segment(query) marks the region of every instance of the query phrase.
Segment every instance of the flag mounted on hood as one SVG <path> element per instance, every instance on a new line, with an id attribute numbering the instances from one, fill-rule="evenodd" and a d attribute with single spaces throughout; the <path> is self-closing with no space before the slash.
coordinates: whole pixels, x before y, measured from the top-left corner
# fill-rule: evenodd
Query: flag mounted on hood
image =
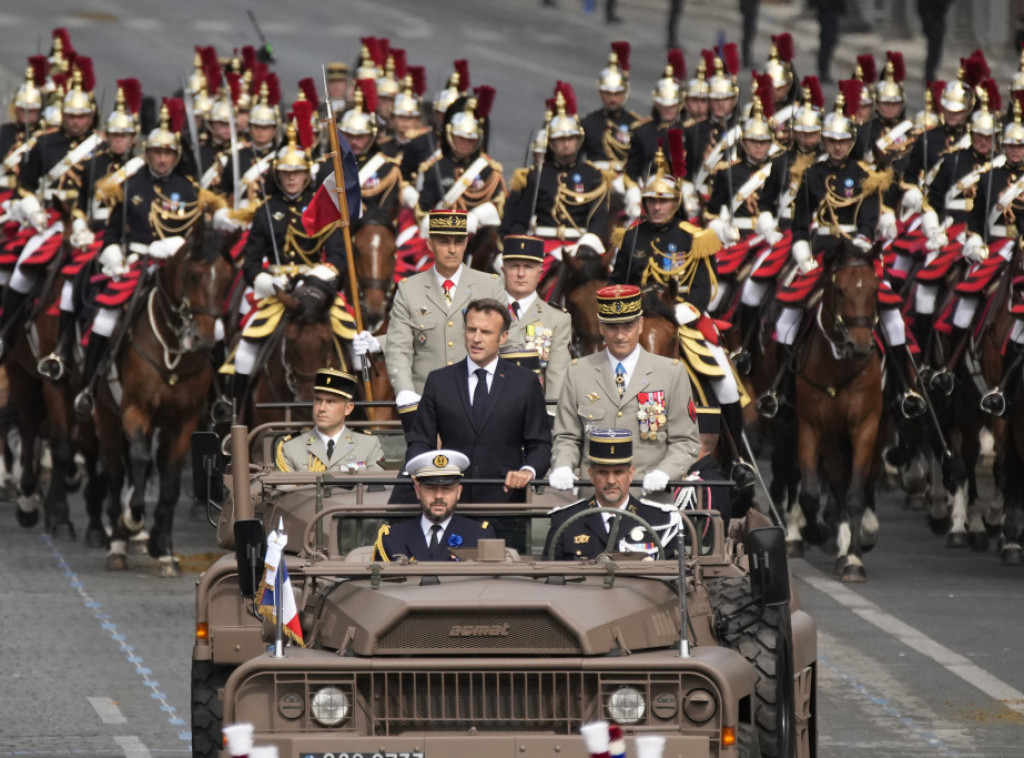
<path id="1" fill-rule="evenodd" d="M 281 571 L 282 625 L 284 634 L 300 646 L 304 646 L 303 638 L 292 586 L 286 565 L 282 559 L 283 550 L 287 542 L 287 535 L 281 530 L 275 529 L 268 534 L 264 576 L 261 582 L 259 596 L 259 613 L 276 624 L 276 604 L 275 591 L 278 567 Z"/>
<path id="2" fill-rule="evenodd" d="M 320 233 L 325 227 L 342 219 L 337 192 L 337 180 L 333 170 L 326 178 L 303 213 L 302 224 L 307 234 L 314 236 Z M 341 161 L 344 178 L 344 185 L 350 221 L 354 221 L 361 216 L 361 196 L 358 175 L 359 171 L 356 159 L 346 139 L 339 130 L 338 139 L 342 157 Z"/>

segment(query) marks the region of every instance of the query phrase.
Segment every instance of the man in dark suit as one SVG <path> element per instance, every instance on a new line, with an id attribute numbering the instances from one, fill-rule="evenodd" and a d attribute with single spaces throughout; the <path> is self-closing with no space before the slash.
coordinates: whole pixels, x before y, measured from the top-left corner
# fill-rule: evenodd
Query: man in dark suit
<path id="1" fill-rule="evenodd" d="M 581 558 L 595 558 L 603 552 L 641 552 L 657 557 L 657 548 L 653 535 L 636 520 L 624 515 L 618 518 L 618 526 L 614 525 L 615 514 L 591 513 L 572 524 L 553 542 L 557 530 L 572 517 L 598 507 L 624 510 L 636 515 L 651 525 L 663 545 L 666 559 L 676 556 L 674 541 L 681 522 L 674 504 L 658 504 L 641 501 L 628 493 L 635 473 L 631 431 L 620 429 L 595 429 L 588 434 L 590 467 L 589 474 L 594 487 L 594 496 L 553 511 L 543 554 L 557 560 L 571 560 Z M 612 527 L 616 532 L 615 543 L 608 545 Z"/>
<path id="2" fill-rule="evenodd" d="M 407 461 L 435 449 L 439 436 L 443 447 L 460 451 L 469 457 L 468 478 L 504 479 L 504 486 L 465 486 L 464 502 L 507 502 L 523 500 L 526 483 L 546 473 L 551 453 L 551 430 L 542 390 L 535 374 L 499 357 L 499 348 L 508 338 L 510 318 L 504 302 L 485 298 L 469 302 L 465 314 L 465 344 L 468 358 L 450 366 L 433 371 L 428 375 L 411 432 L 408 436 Z"/>
<path id="3" fill-rule="evenodd" d="M 388 562 L 400 554 L 418 562 L 457 560 L 450 548 L 475 548 L 479 539 L 495 537 L 493 530 L 486 521 L 481 523 L 454 513 L 463 489 L 460 480 L 470 460 L 457 450 L 430 450 L 410 460 L 406 467 L 414 482 L 414 487 L 422 509 L 420 517 L 391 526 L 386 524 L 381 527 L 375 546 L 374 560 Z"/>

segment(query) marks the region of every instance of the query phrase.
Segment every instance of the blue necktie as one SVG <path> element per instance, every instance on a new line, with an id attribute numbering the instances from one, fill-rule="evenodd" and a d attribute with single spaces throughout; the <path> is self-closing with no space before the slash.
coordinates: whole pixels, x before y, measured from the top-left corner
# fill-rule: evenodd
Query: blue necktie
<path id="1" fill-rule="evenodd" d="M 474 422 L 478 428 L 482 425 L 484 418 L 487 401 L 488 392 L 487 383 L 487 371 L 482 368 L 478 368 L 474 372 L 478 380 L 474 391 L 472 405 Z"/>
<path id="2" fill-rule="evenodd" d="M 615 376 L 615 382 L 620 399 L 624 394 L 625 388 L 625 369 L 622 363 L 620 362 L 616 365 Z"/>

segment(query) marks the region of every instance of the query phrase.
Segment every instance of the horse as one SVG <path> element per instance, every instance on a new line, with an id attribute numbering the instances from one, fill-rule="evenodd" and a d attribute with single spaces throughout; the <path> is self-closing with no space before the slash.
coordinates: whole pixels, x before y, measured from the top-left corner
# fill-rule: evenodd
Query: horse
<path id="1" fill-rule="evenodd" d="M 494 267 L 500 247 L 500 241 L 499 226 L 488 225 L 480 227 L 477 231 L 469 240 L 466 251 L 466 256 L 471 268 L 489 273 L 502 273 Z"/>
<path id="2" fill-rule="evenodd" d="M 109 570 L 127 569 L 126 547 L 128 538 L 144 529 L 146 479 L 154 462 L 151 450 L 154 434 L 159 438 L 155 463 L 159 478 L 159 495 L 147 543 L 148 554 L 159 561 L 160 576 L 180 576 L 180 565 L 173 552 L 172 531 L 174 514 L 180 492 L 183 463 L 189 450 L 190 438 L 203 419 L 214 369 L 208 356 L 215 343 L 215 324 L 221 315 L 227 289 L 234 271 L 228 251 L 238 233 L 226 235 L 206 226 L 202 218 L 196 222 L 184 244 L 152 274 L 152 284 L 139 293 L 143 305 L 135 311 L 114 361 L 120 380 L 122 397 L 118 403 L 109 384 L 100 385 L 95 413 L 104 463 L 110 487 L 109 512 L 114 525 L 106 564 Z M 125 486 L 126 462 L 129 480 Z"/>
<path id="3" fill-rule="evenodd" d="M 378 329 L 384 320 L 394 294 L 395 287 L 396 237 L 394 222 L 374 207 L 369 207 L 364 217 L 360 219 L 352 239 L 356 275 L 365 328 L 372 332 Z M 342 284 L 347 288 L 348 280 Z"/>
<path id="4" fill-rule="evenodd" d="M 597 316 L 597 291 L 606 285 L 608 277 L 608 260 L 591 247 L 580 245 L 573 256 L 565 252 L 553 285 L 545 293 L 550 303 L 563 303 L 572 320 L 574 353 L 578 357 L 596 353 L 604 347 Z"/>
<path id="5" fill-rule="evenodd" d="M 826 252 L 822 277 L 824 288 L 807 335 L 800 348 L 796 371 L 796 408 L 801 488 L 799 503 L 805 522 L 800 534 L 808 543 L 822 545 L 831 533 L 821 518 L 822 497 L 827 494 L 833 499 L 839 517 L 837 571 L 843 582 L 862 582 L 867 579 L 862 560 L 866 508 L 871 505 L 878 458 L 877 441 L 883 415 L 881 361 L 875 343 L 874 329 L 878 319 L 877 305 L 878 279 L 873 256 L 842 240 Z"/>

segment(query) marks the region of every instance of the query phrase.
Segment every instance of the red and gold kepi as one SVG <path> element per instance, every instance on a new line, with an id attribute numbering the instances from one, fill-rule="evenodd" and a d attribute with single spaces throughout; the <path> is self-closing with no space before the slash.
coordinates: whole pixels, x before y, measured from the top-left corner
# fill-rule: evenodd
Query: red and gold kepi
<path id="1" fill-rule="evenodd" d="M 355 377 L 339 370 L 331 368 L 323 368 L 318 371 L 316 375 L 314 391 L 325 392 L 340 395 L 348 399 L 353 399 L 355 394 L 357 385 Z"/>
<path id="2" fill-rule="evenodd" d="M 503 260 L 526 260 L 541 263 L 544 259 L 544 242 L 541 238 L 525 235 L 507 235 L 503 241 Z"/>
<path id="3" fill-rule="evenodd" d="M 640 288 L 634 285 L 609 285 L 597 291 L 598 320 L 605 323 L 626 323 L 636 319 L 642 315 L 642 296 Z"/>
<path id="4" fill-rule="evenodd" d="M 632 462 L 633 454 L 632 434 L 629 430 L 621 429 L 594 429 L 588 433 L 588 453 L 591 464 L 605 465 L 628 464 Z"/>
<path id="5" fill-rule="evenodd" d="M 428 232 L 430 236 L 438 235 L 453 236 L 466 236 L 468 229 L 468 215 L 467 211 L 451 210 L 432 210 L 429 214 L 429 221 Z"/>

